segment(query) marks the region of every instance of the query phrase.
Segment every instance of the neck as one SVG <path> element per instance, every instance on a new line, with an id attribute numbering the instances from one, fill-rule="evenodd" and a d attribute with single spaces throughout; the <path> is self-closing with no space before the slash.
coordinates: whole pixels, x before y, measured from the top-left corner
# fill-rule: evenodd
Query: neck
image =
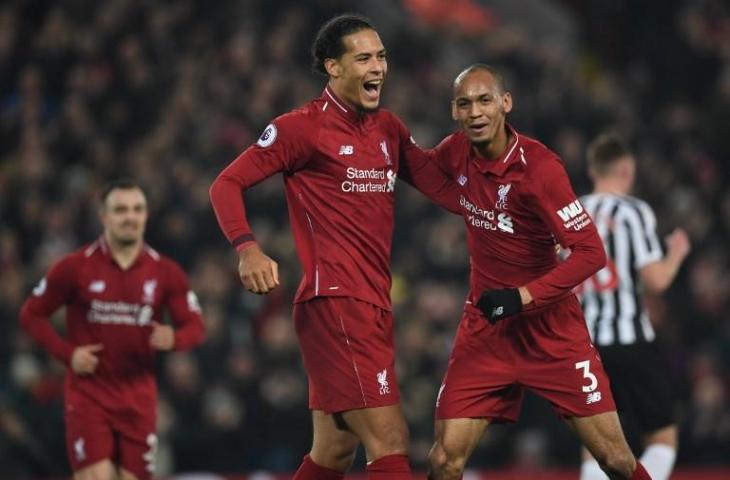
<path id="1" fill-rule="evenodd" d="M 328 83 L 328 87 L 331 92 L 336 98 L 337 102 L 341 103 L 342 106 L 351 111 L 360 114 L 365 113 L 356 106 L 350 103 L 345 97 L 344 93 L 339 90 L 336 83 L 331 80 Z"/>
<path id="2" fill-rule="evenodd" d="M 132 244 L 121 244 L 112 239 L 108 232 L 104 232 L 104 237 L 111 253 L 112 257 L 120 267 L 124 270 L 128 269 L 140 254 L 143 244 L 142 239 Z"/>
<path id="3" fill-rule="evenodd" d="M 594 186 L 594 193 L 603 193 L 619 195 L 624 195 L 628 194 L 629 189 L 624 186 L 622 182 L 612 178 L 603 178 L 595 181 Z"/>
<path id="4" fill-rule="evenodd" d="M 488 143 L 479 144 L 475 145 L 477 152 L 486 159 L 497 159 L 504 153 L 511 138 L 511 134 L 507 129 L 503 123 L 498 129 L 494 138 Z"/>

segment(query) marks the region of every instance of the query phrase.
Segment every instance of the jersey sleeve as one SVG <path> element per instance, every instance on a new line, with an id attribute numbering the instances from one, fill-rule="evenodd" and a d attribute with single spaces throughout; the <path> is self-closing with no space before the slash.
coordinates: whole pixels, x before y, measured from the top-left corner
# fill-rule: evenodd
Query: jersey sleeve
<path id="1" fill-rule="evenodd" d="M 635 206 L 636 215 L 627 215 L 626 220 L 630 226 L 629 230 L 635 259 L 634 266 L 637 270 L 642 268 L 647 265 L 661 260 L 664 254 L 656 232 L 656 218 L 654 213 L 649 205 L 643 202 L 638 202 Z"/>
<path id="2" fill-rule="evenodd" d="M 434 150 L 427 152 L 422 150 L 416 143 L 407 128 L 400 120 L 396 118 L 401 154 L 401 162 L 399 170 L 399 176 L 430 199 L 431 201 L 453 213 L 460 215 L 458 199 L 458 186 L 446 171 L 439 166 L 437 156 Z"/>
<path id="3" fill-rule="evenodd" d="M 279 117 L 266 127 L 258 141 L 243 152 L 219 174 L 212 184 L 209 192 L 212 206 L 221 229 L 234 247 L 240 249 L 255 241 L 247 219 L 243 195 L 248 188 L 279 172 L 291 173 L 303 167 L 311 157 L 314 143 L 312 138 L 315 132 L 305 112 L 297 111 Z"/>
<path id="4" fill-rule="evenodd" d="M 186 274 L 176 263 L 169 261 L 167 267 L 167 287 L 165 303 L 175 327 L 175 335 L 174 350 L 186 350 L 197 346 L 204 340 L 205 332 L 201 308 L 196 294 L 190 289 Z"/>
<path id="5" fill-rule="evenodd" d="M 66 365 L 70 365 L 74 346 L 58 334 L 49 321 L 50 316 L 62 306 L 68 303 L 73 293 L 74 280 L 73 275 L 74 270 L 72 257 L 66 257 L 54 265 L 49 271 L 45 277 L 40 280 L 22 306 L 20 312 L 20 320 L 22 328 L 29 333 L 31 337 L 55 358 Z"/>
<path id="6" fill-rule="evenodd" d="M 601 240 L 590 216 L 574 193 L 565 169 L 556 157 L 542 159 L 531 176 L 531 181 L 534 187 L 535 209 L 563 248 L 570 248 L 571 253 L 566 260 L 541 277 L 530 282 L 526 286 L 537 306 L 551 302 L 575 287 L 605 266 L 606 254 Z"/>

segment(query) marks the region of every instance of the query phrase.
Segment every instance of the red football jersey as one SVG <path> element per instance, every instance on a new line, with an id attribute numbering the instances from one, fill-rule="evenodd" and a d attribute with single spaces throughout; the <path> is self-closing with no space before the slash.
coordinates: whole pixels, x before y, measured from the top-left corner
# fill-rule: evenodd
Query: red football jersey
<path id="1" fill-rule="evenodd" d="M 220 174 L 211 187 L 211 200 L 221 228 L 234 246 L 240 248 L 254 239 L 247 220 L 241 192 L 277 172 L 283 172 L 290 220 L 304 275 L 294 302 L 302 302 L 317 296 L 351 296 L 389 310 L 391 306 L 389 291 L 391 286 L 390 257 L 393 223 L 394 191 L 398 177 L 406 180 L 436 202 L 458 213 L 454 185 L 414 142 L 405 126 L 394 114 L 382 109 L 364 115 L 351 110 L 327 87 L 319 98 L 298 109 L 277 118 L 268 126 L 257 142 L 245 151 Z"/>
<path id="2" fill-rule="evenodd" d="M 601 240 L 590 217 L 574 194 L 566 172 L 558 156 L 538 141 L 519 134 L 510 126 L 511 140 L 500 159 L 485 159 L 477 153 L 466 136 L 461 131 L 450 136 L 431 152 L 445 171 L 449 172 L 461 189 L 458 199 L 467 228 L 467 239 L 471 266 L 470 293 L 466 309 L 476 311 L 475 305 L 482 291 L 489 289 L 527 287 L 535 302 L 525 309 L 542 306 L 568 295 L 574 287 L 604 266 L 606 259 Z M 573 251 L 566 261 L 559 262 L 555 249 L 556 243 Z"/>
<path id="3" fill-rule="evenodd" d="M 145 245 L 139 256 L 127 270 L 122 270 L 113 258 L 103 237 L 88 246 L 64 257 L 54 265 L 36 287 L 21 309 L 21 324 L 41 345 L 60 361 L 69 366 L 74 348 L 79 345 L 102 344 L 104 349 L 98 352 L 99 363 L 95 372 L 87 376 L 79 376 L 69 372 L 66 377 L 66 388 L 78 391 L 108 407 L 153 408 L 156 404 L 156 386 L 154 368 L 155 349 L 150 346 L 151 321 L 162 322 L 164 307 L 168 310 L 175 325 L 175 350 L 188 349 L 200 343 L 205 335 L 199 303 L 196 296 L 189 288 L 186 275 L 175 262 Z M 66 336 L 61 338 L 48 321 L 48 317 L 64 304 L 66 308 Z"/>

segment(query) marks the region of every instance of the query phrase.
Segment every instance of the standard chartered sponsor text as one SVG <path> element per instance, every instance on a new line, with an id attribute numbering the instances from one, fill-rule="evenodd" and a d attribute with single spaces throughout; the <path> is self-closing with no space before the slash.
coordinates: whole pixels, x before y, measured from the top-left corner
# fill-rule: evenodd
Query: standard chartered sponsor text
<path id="1" fill-rule="evenodd" d="M 378 169 L 374 168 L 368 169 L 359 169 L 355 167 L 348 167 L 346 170 L 346 176 L 347 180 L 343 181 L 341 185 L 342 191 L 348 193 L 385 193 L 393 191 L 396 179 L 396 174 L 390 170 Z M 382 180 L 381 182 L 363 181 L 358 180 Z"/>
<path id="2" fill-rule="evenodd" d="M 93 323 L 108 324 L 136 325 L 143 326 L 149 324 L 153 313 L 151 306 L 147 305 L 134 304 L 123 302 L 106 302 L 98 300 L 92 300 L 87 316 L 88 320 Z"/>

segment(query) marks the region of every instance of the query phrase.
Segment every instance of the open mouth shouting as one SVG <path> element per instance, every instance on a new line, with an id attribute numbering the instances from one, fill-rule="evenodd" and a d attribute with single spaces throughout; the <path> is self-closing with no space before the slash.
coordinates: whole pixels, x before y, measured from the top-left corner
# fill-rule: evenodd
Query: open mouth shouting
<path id="1" fill-rule="evenodd" d="M 379 101 L 380 94 L 384 80 L 381 78 L 377 79 L 373 79 L 365 81 L 362 85 L 363 99 L 369 104 L 374 103 L 376 107 Z"/>

